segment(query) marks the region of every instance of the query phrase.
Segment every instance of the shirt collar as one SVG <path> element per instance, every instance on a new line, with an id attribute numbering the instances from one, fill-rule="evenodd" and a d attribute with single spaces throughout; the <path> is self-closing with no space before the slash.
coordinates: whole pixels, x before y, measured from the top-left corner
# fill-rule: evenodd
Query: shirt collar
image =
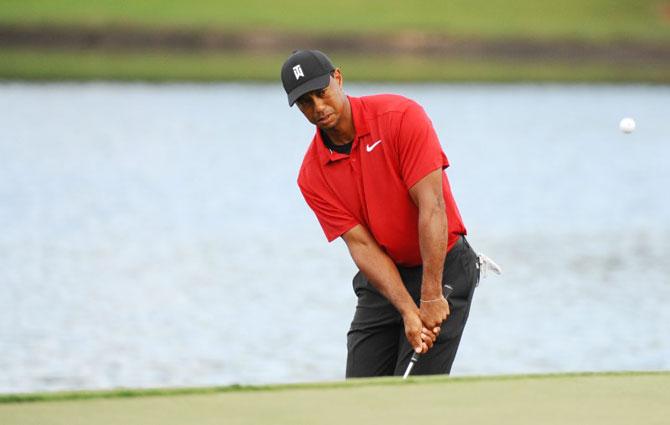
<path id="1" fill-rule="evenodd" d="M 353 141 L 351 153 L 358 147 L 358 139 L 363 136 L 370 133 L 365 117 L 365 109 L 363 103 L 360 98 L 347 96 L 351 109 L 353 122 L 355 129 L 355 137 Z M 319 154 L 320 162 L 325 166 L 327 163 L 350 157 L 348 155 L 332 151 L 326 147 L 320 133 L 317 127 L 315 138 Z"/>

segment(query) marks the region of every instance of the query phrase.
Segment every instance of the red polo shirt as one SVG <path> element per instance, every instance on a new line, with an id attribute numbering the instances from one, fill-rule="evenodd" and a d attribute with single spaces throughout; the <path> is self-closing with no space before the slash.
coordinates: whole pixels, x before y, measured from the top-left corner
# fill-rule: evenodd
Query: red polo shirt
<path id="1" fill-rule="evenodd" d="M 420 105 L 409 99 L 395 95 L 377 95 L 358 98 L 349 97 L 356 133 L 349 155 L 331 151 L 324 144 L 318 129 L 303 160 L 298 179 L 299 186 L 305 199 L 318 218 L 328 240 L 332 241 L 358 224 L 364 225 L 395 263 L 407 266 L 421 265 L 418 228 L 418 211 L 409 194 L 409 188 L 431 172 L 449 165 L 430 120 Z M 452 195 L 447 176 L 443 172 L 443 191 L 449 228 L 448 249 L 453 246 L 461 234 L 467 233 Z"/>

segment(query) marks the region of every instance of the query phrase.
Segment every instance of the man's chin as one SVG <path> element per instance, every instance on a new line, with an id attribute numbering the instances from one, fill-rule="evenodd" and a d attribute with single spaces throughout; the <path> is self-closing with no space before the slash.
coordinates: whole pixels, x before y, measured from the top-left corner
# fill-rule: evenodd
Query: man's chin
<path id="1" fill-rule="evenodd" d="M 321 130 L 328 131 L 326 130 L 331 130 L 335 128 L 335 125 L 318 125 L 317 123 L 317 128 L 319 128 Z"/>

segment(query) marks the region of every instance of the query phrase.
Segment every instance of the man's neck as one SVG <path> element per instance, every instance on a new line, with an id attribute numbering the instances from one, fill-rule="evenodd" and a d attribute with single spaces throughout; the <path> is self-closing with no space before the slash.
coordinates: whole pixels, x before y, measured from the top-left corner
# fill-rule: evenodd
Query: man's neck
<path id="1" fill-rule="evenodd" d="M 352 142 L 356 134 L 352 116 L 351 106 L 348 98 L 346 98 L 346 104 L 337 126 L 332 129 L 324 130 L 331 142 L 336 145 L 345 145 Z"/>

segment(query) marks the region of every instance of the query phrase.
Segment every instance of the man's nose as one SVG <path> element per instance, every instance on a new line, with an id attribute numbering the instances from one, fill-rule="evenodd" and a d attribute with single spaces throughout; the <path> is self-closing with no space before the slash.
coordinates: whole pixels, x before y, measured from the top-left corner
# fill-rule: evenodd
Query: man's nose
<path id="1" fill-rule="evenodd" d="M 316 96 L 314 96 L 312 100 L 313 100 L 314 107 L 315 111 L 319 112 L 323 110 L 325 106 L 325 104 L 324 100 Z"/>

